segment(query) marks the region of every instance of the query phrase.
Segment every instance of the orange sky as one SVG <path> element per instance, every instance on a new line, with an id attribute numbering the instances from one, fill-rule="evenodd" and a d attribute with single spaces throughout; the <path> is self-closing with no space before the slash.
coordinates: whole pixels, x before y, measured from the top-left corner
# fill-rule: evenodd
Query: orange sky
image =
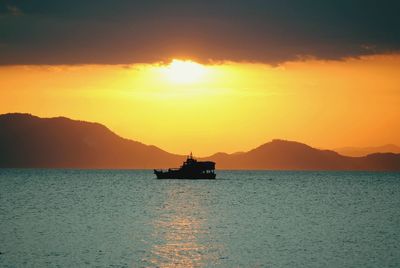
<path id="1" fill-rule="evenodd" d="M 149 144 L 153 144 L 171 152 L 185 154 L 192 151 L 201 157 L 219 151 L 231 152 L 248 150 L 274 138 L 279 138 L 299 141 L 321 148 L 333 148 L 347 146 L 373 146 L 389 143 L 400 144 L 400 55 L 377 55 L 354 59 L 334 61 L 309 60 L 285 63 L 278 66 L 252 63 L 227 62 L 204 66 L 191 62 L 175 61 L 170 65 L 150 64 L 124 66 L 120 65 L 10 66 L 0 67 L 0 113 L 25 112 L 44 117 L 65 116 L 70 118 L 103 123 L 119 135 Z"/>

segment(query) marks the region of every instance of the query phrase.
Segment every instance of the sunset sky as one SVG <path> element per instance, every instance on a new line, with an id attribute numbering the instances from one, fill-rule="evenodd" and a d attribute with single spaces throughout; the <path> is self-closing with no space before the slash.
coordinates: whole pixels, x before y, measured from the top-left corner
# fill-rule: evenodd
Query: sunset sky
<path id="1" fill-rule="evenodd" d="M 400 144 L 400 1 L 144 1 L 77 1 L 74 5 L 69 1 L 4 1 L 0 2 L 0 113 L 23 112 L 43 117 L 65 116 L 75 119 L 102 123 L 121 136 L 157 146 L 170 152 L 184 154 L 193 151 L 196 155 L 205 156 L 220 151 L 229 152 L 246 151 L 275 138 L 300 141 L 320 148 L 334 148 L 348 146 L 375 146 L 391 143 Z"/>

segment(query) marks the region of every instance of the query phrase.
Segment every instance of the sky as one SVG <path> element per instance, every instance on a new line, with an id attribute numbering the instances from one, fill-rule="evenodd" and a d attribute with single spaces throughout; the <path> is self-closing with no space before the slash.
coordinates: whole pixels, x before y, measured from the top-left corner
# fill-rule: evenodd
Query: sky
<path id="1" fill-rule="evenodd" d="M 229 152 L 245 151 L 275 138 L 300 141 L 320 148 L 334 148 L 348 146 L 375 146 L 389 143 L 400 144 L 400 28 L 400 1 L 238 1 L 129 1 L 125 0 L 111 1 L 25 1 L 0 0 L 0 113 L 25 112 L 44 117 L 63 116 L 102 123 L 121 136 L 157 146 L 173 153 L 186 154 L 191 151 L 202 157 L 219 151 Z"/>

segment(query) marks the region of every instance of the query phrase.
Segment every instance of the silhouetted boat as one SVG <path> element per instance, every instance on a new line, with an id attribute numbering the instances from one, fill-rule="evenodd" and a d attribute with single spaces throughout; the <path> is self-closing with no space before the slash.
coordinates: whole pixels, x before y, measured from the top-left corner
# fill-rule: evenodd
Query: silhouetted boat
<path id="1" fill-rule="evenodd" d="M 186 160 L 180 168 L 171 168 L 165 171 L 163 170 L 154 170 L 154 173 L 157 177 L 157 179 L 216 179 L 215 168 L 215 162 L 207 161 L 198 161 L 192 157 L 191 153 Z"/>

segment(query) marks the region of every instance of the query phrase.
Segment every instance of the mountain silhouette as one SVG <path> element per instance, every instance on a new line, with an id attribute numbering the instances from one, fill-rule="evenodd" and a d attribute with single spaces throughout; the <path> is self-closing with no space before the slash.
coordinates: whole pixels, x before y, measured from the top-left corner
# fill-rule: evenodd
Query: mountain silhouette
<path id="1" fill-rule="evenodd" d="M 0 167 L 19 168 L 143 168 L 147 169 L 173 167 L 179 166 L 185 158 L 185 156 L 169 153 L 155 146 L 145 144 L 120 137 L 101 124 L 74 120 L 63 117 L 49 118 L 41 118 L 28 114 L 15 113 L 0 115 Z M 400 171 L 400 154 L 388 153 L 377 153 L 368 155 L 364 157 L 350 157 L 341 155 L 333 151 L 316 149 L 301 143 L 282 140 L 274 140 L 247 152 L 233 153 L 235 154 L 218 153 L 200 160 L 208 160 L 216 162 L 218 169 L 240 169 L 303 170 L 365 170 L 388 171 Z"/>
<path id="2" fill-rule="evenodd" d="M 0 167 L 32 167 L 57 168 L 143 168 L 166 167 L 180 163 L 185 157 L 168 153 L 154 146 L 145 145 L 139 142 L 126 139 L 120 137 L 101 124 L 72 120 L 64 117 L 50 118 L 41 118 L 27 114 L 6 114 L 0 116 Z"/>
<path id="3" fill-rule="evenodd" d="M 257 169 L 262 170 L 266 169 L 277 170 L 374 170 L 378 171 L 391 170 L 400 170 L 400 154 L 386 153 L 377 153 L 362 157 L 349 157 L 341 155 L 334 151 L 328 150 L 320 150 L 298 142 L 281 140 L 276 139 L 247 152 L 238 154 L 229 154 L 219 153 L 203 159 L 217 162 L 218 168 L 227 169 Z"/>
<path id="4" fill-rule="evenodd" d="M 386 144 L 386 145 L 374 147 L 345 147 L 334 149 L 334 151 L 346 156 L 350 156 L 357 157 L 364 156 L 375 153 L 400 153 L 400 147 L 396 145 L 392 144 Z"/>

